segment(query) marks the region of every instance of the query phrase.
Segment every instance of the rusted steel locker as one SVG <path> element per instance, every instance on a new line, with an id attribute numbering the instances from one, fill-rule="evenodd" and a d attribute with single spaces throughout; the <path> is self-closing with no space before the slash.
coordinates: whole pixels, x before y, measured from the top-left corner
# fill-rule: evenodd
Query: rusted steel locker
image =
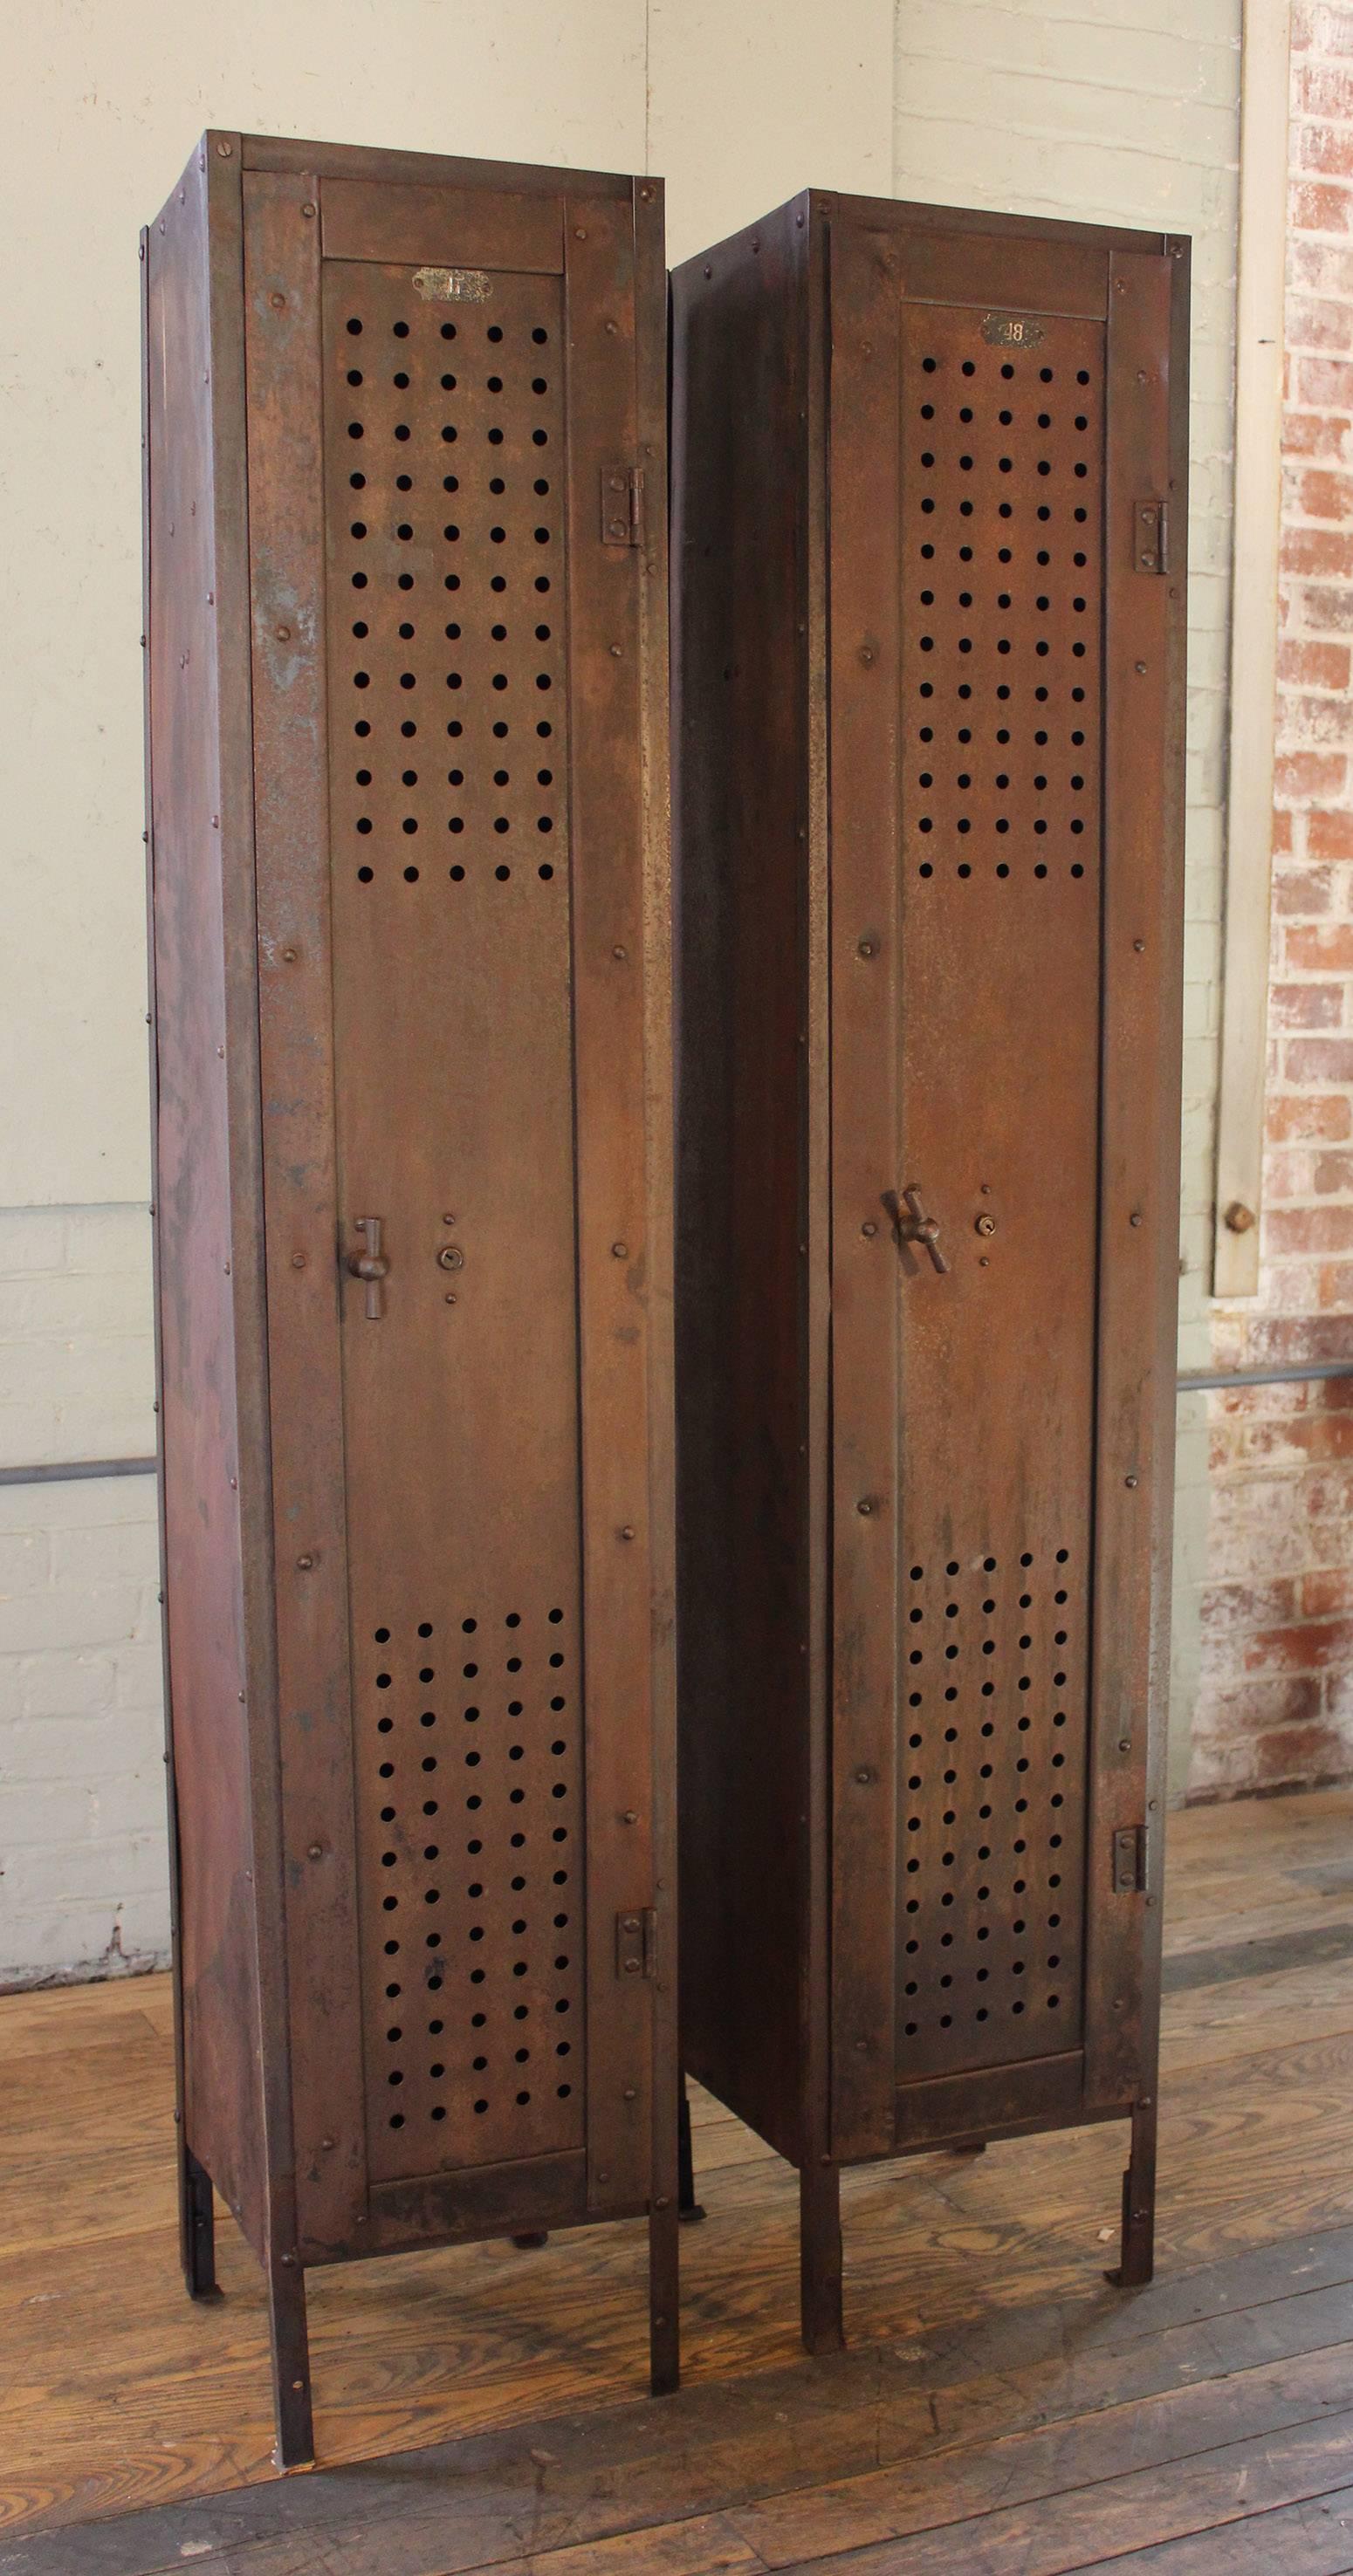
<path id="1" fill-rule="evenodd" d="M 145 239 L 150 792 L 164 1544 L 176 1858 L 184 2262 L 194 2295 L 213 2291 L 212 2183 L 233 2209 L 270 2278 L 281 2457 L 311 2453 L 304 2269 L 373 2252 L 648 2214 L 653 2385 L 676 2382 L 669 941 L 666 829 L 665 289 L 658 183 L 209 133 Z"/>
<path id="2" fill-rule="evenodd" d="M 1114 2117 L 1132 2118 L 1120 2278 L 1151 2272 L 1178 1194 L 1187 243 L 1172 238 L 811 194 L 678 270 L 674 283 L 675 810 L 678 862 L 678 1505 L 685 2063 L 801 2172 L 805 2336 L 817 2348 L 841 2337 L 840 2166 Z"/>

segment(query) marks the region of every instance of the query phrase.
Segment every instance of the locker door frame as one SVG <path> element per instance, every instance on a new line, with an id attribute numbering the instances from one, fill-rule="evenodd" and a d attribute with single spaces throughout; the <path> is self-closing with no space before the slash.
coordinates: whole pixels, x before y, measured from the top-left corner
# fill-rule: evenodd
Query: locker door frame
<path id="1" fill-rule="evenodd" d="M 568 344 L 571 772 L 588 1904 L 586 2176 L 576 2216 L 632 2210 L 661 2188 L 676 2147 L 670 2024 L 675 2000 L 671 1797 L 672 1675 L 668 971 L 670 888 L 666 856 L 664 448 L 661 399 L 662 333 L 647 321 L 662 270 L 660 186 L 604 190 L 560 176 L 555 195 L 562 232 Z M 318 155 L 297 170 L 295 148 L 243 173 L 261 1049 L 285 1910 L 301 2259 L 317 2263 L 394 2241 L 402 2221 L 371 2210 L 366 2169 L 342 1452 L 329 903 L 320 288 L 326 185 L 340 204 L 342 257 L 445 259 L 472 216 L 480 259 L 493 206 L 526 247 L 539 241 L 548 198 L 533 190 L 412 186 L 413 171 L 370 183 L 370 162 Z M 647 522 L 639 546 L 602 543 L 601 473 L 630 460 L 644 473 Z M 653 1905 L 658 1911 L 656 1974 L 630 1983 L 617 1972 L 616 1916 Z M 456 2232 L 456 2187 L 488 2168 L 436 2171 L 435 2232 Z M 429 2195 L 409 2194 L 409 2232 L 429 2232 Z M 359 225 L 381 214 L 364 253 Z"/>
<path id="2" fill-rule="evenodd" d="M 831 1515 L 831 2152 L 845 2163 L 898 2151 L 895 2066 L 897 1519 L 901 1423 L 894 1276 L 860 1232 L 861 1172 L 872 1182 L 893 1134 L 899 796 L 896 733 L 879 693 L 898 688 L 896 552 L 879 520 L 880 495 L 896 510 L 900 482 L 899 311 L 901 297 L 1106 313 L 1104 812 L 1100 1258 L 1085 1907 L 1084 2069 L 1076 2089 L 1038 2087 L 1033 2059 L 1004 2086 L 993 2068 L 985 2126 L 1018 2128 L 1126 2108 L 1153 2079 L 1157 2030 L 1177 1280 L 1188 242 L 1128 250 L 1092 229 L 931 218 L 914 229 L 884 209 L 829 225 L 827 519 L 828 526 L 832 1098 L 847 1090 L 853 1064 L 866 1120 L 833 1120 L 830 1203 L 833 1317 L 871 1307 L 884 1376 L 874 1369 L 849 1442 L 842 1437 L 843 1345 L 834 1333 Z M 1131 506 L 1153 496 L 1169 501 L 1171 578 L 1133 570 Z M 1145 1825 L 1146 1887 L 1118 1891 L 1111 1872 L 1114 1831 Z M 833 402 L 834 367 L 850 349 L 849 405 Z M 875 442 L 868 474 L 857 469 L 863 437 Z M 1132 984 L 1138 958 L 1149 976 L 1144 994 Z M 1024 291 L 1011 269 L 1029 253 Z M 959 2127 L 972 2130 L 970 2091 Z"/>

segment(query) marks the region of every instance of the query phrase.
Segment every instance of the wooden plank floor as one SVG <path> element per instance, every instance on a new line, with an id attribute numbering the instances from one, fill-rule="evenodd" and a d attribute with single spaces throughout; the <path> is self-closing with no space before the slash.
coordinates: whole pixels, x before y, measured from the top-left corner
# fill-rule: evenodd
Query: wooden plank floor
<path id="1" fill-rule="evenodd" d="M 1342 2576 L 1353 2569 L 1353 1791 L 1190 1813 L 1171 1822 L 1158 2277 L 1148 2291 L 1109 2290 L 1125 2132 L 1115 2126 L 999 2145 L 977 2160 L 932 2156 L 845 2178 L 849 2353 L 810 2363 L 796 2346 L 796 2185 L 786 2169 L 711 2102 L 697 2105 L 697 2170 L 708 2221 L 683 2233 L 686 2386 L 675 2400 L 646 2401 L 643 2227 L 569 2232 L 534 2254 L 491 2246 L 394 2259 L 310 2276 L 319 2471 L 281 2481 L 272 2475 L 265 2318 L 258 2273 L 227 2220 L 219 2228 L 222 2303 L 194 2310 L 177 2275 L 170 2141 L 172 2078 L 168 1984 L 160 1978 L 0 2000 L 0 2576 L 141 2576 L 186 2565 L 224 2576 L 696 2576 L 723 2569 L 852 2576 L 1059 2576 L 1100 2567 L 1183 2576 Z"/>

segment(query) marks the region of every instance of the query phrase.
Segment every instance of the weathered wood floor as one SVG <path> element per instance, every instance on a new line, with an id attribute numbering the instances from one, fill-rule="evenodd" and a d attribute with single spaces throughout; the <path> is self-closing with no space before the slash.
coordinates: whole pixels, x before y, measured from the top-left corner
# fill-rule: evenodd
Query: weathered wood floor
<path id="1" fill-rule="evenodd" d="M 1039 2576 L 1111 2567 L 1127 2576 L 1337 2576 L 1353 2569 L 1353 1792 L 1330 1792 L 1173 1820 L 1158 2281 L 1135 2295 L 1108 2289 L 1125 2133 L 1114 2127 L 1004 2145 L 975 2160 L 931 2157 L 846 2179 L 848 2354 L 813 2364 L 796 2347 L 795 2185 L 786 2170 L 712 2104 L 698 2105 L 697 2162 L 708 2222 L 683 2233 L 686 2388 L 656 2406 L 644 2399 L 643 2229 L 576 2232 L 533 2254 L 491 2245 L 310 2276 L 319 2471 L 282 2481 L 272 2477 L 264 2312 L 256 2270 L 226 2221 L 219 2230 L 223 2303 L 195 2311 L 179 2286 L 171 2187 L 169 2002 L 163 1979 L 0 2000 L 0 2576 L 141 2576 L 186 2565 L 216 2576 L 678 2576 L 773 2569 L 839 2576 Z"/>

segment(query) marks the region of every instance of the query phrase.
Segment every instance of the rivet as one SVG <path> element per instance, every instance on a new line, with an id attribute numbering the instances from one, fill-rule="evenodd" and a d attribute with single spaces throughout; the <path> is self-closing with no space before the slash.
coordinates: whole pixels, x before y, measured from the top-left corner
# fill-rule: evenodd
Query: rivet
<path id="1" fill-rule="evenodd" d="M 608 319 L 605 323 L 604 328 L 607 334 L 612 335 L 616 333 L 618 327 L 614 319 Z"/>
<path id="2" fill-rule="evenodd" d="M 228 1479 L 228 1485 L 231 1490 L 237 1490 L 238 1484 L 238 1480 L 235 1475 L 231 1475 Z M 239 1697 L 244 1698 L 242 1691 Z"/>
<path id="3" fill-rule="evenodd" d="M 872 1781 L 875 1774 L 866 1766 L 862 1766 L 856 1769 L 854 1776 L 858 1785 L 869 1785 Z"/>
<path id="4" fill-rule="evenodd" d="M 278 640 L 286 641 L 291 639 L 291 628 L 284 624 L 279 626 L 275 629 Z"/>
<path id="5" fill-rule="evenodd" d="M 642 201 L 651 202 L 653 195 L 653 190 L 651 186 L 645 185 L 640 187 L 639 194 Z"/>
<path id="6" fill-rule="evenodd" d="M 867 1238 L 872 1238 L 876 1236 L 878 1230 L 875 1221 L 866 1221 L 862 1224 L 861 1231 L 862 1235 Z"/>
<path id="7" fill-rule="evenodd" d="M 797 228 L 803 228 L 805 223 L 805 216 L 800 212 L 796 217 L 796 224 Z"/>
<path id="8" fill-rule="evenodd" d="M 874 1504 L 872 1498 L 866 1497 L 859 1500 L 856 1507 L 857 1513 L 863 1516 L 870 1516 L 874 1510 Z"/>
<path id="9" fill-rule="evenodd" d="M 579 227 L 575 227 L 574 234 L 574 238 L 580 241 L 585 240 L 587 236 L 585 228 Z"/>
<path id="10" fill-rule="evenodd" d="M 1125 1754 L 1131 1751 L 1131 1740 L 1128 1738 L 1121 1738 L 1118 1743 L 1118 1751 Z"/>
<path id="11" fill-rule="evenodd" d="M 301 214 L 304 219 L 312 219 L 316 213 L 316 205 L 312 202 L 304 202 L 301 208 Z"/>
<path id="12" fill-rule="evenodd" d="M 612 950 L 612 957 L 619 962 L 627 961 L 628 951 L 623 945 L 615 945 Z"/>
<path id="13" fill-rule="evenodd" d="M 1139 938 L 1134 940 L 1133 945 L 1135 953 L 1139 954 L 1144 953 L 1146 942 Z"/>
<path id="14" fill-rule="evenodd" d="M 703 268 L 703 275 L 707 280 L 712 278 L 712 265 L 706 263 Z"/>
<path id="15" fill-rule="evenodd" d="M 637 2099 L 637 2088 L 633 2086 L 626 2086 L 623 2091 L 623 2098 L 628 2101 L 632 2101 Z"/>
<path id="16" fill-rule="evenodd" d="M 296 962 L 298 953 L 294 946 L 285 946 L 280 953 L 284 962 Z"/>
<path id="17" fill-rule="evenodd" d="M 219 157 L 227 158 L 232 156 L 232 145 L 226 141 L 218 141 L 216 148 Z"/>
<path id="18" fill-rule="evenodd" d="M 867 2054 L 869 2047 L 869 2041 L 862 2037 L 855 2041 L 854 2046 L 856 2053 Z"/>
<path id="19" fill-rule="evenodd" d="M 1136 1489 L 1139 1481 L 1137 1474 L 1130 1474 L 1124 1478 L 1125 1486 L 1129 1489 Z"/>
<path id="20" fill-rule="evenodd" d="M 619 1534 L 621 1540 L 627 1542 L 633 1541 L 636 1535 L 635 1526 L 626 1524 L 621 1527 Z"/>
<path id="21" fill-rule="evenodd" d="M 334 2149 L 336 2142 L 334 2138 L 326 2136 L 321 2140 L 322 2148 L 327 2151 L 331 2151 Z"/>
<path id="22" fill-rule="evenodd" d="M 1147 669 L 1147 665 L 1145 661 L 1139 660 L 1134 665 L 1136 673 L 1143 676 Z"/>
<path id="23" fill-rule="evenodd" d="M 206 595 L 206 605 L 215 606 L 215 598 L 214 591 L 209 591 Z"/>
<path id="24" fill-rule="evenodd" d="M 1134 1211 L 1130 1213 L 1129 1221 L 1130 1225 L 1135 1228 L 1140 1227 L 1144 1221 L 1142 1213 L 1138 1211 Z"/>
<path id="25" fill-rule="evenodd" d="M 303 1269 L 307 1262 L 307 1255 L 302 1251 L 295 1251 L 291 1257 L 291 1266 L 296 1269 Z"/>
<path id="26" fill-rule="evenodd" d="M 313 1861 L 319 1860 L 323 1855 L 323 1846 L 318 1843 L 312 1843 L 308 1848 L 308 1857 Z"/>
<path id="27" fill-rule="evenodd" d="M 980 1186 L 980 1195 L 988 1196 L 992 1194 L 992 1184 L 983 1182 Z"/>
<path id="28" fill-rule="evenodd" d="M 270 298 L 270 302 L 274 310 L 284 310 L 286 300 L 284 295 L 279 291 L 273 293 Z"/>
<path id="29" fill-rule="evenodd" d="M 612 658 L 621 658 L 622 648 L 614 642 L 609 649 Z"/>
<path id="30" fill-rule="evenodd" d="M 312 1570 L 314 1563 L 314 1556 L 308 1553 L 299 1555 L 296 1560 L 297 1569 L 305 1571 Z"/>
<path id="31" fill-rule="evenodd" d="M 443 1214 L 441 1221 L 446 1226 L 453 1226 L 457 1221 L 456 1215 L 452 1212 L 447 1212 Z"/>
<path id="32" fill-rule="evenodd" d="M 872 666 L 875 656 L 873 648 L 865 646 L 860 649 L 859 659 L 863 665 Z"/>
<path id="33" fill-rule="evenodd" d="M 220 818 L 218 814 L 211 815 L 211 828 L 218 831 L 220 827 Z"/>
<path id="34" fill-rule="evenodd" d="M 985 1269 L 990 1267 L 990 1261 L 988 1256 L 984 1255 L 979 1256 L 979 1266 Z"/>
<path id="35" fill-rule="evenodd" d="M 224 1058 L 225 1050 L 223 1045 L 218 1045 L 216 1049 L 216 1054 L 218 1058 Z"/>
<path id="36" fill-rule="evenodd" d="M 623 1241 L 614 1241 L 611 1247 L 612 1256 L 618 1259 L 624 1259 L 628 1257 L 628 1245 Z"/>
<path id="37" fill-rule="evenodd" d="M 305 2384 L 303 2380 L 298 2378 L 293 2380 L 291 2385 L 294 2392 L 299 2393 L 303 2390 Z M 283 2258 L 286 2260 L 290 2260 L 294 2258 Z"/>
<path id="38" fill-rule="evenodd" d="M 876 944 L 872 939 L 864 938 L 857 943 L 857 954 L 863 959 L 871 959 L 876 953 Z"/>
<path id="39" fill-rule="evenodd" d="M 669 2196 L 657 2196 L 654 2202 L 654 2207 L 658 2210 L 664 2210 L 670 2205 Z M 655 2321 L 660 2324 L 666 2322 L 661 2317 Z"/>
<path id="40" fill-rule="evenodd" d="M 622 1822 L 632 1825 L 638 1821 L 638 1816 L 637 1811 L 631 1810 L 627 1810 L 623 1812 Z"/>
<path id="41" fill-rule="evenodd" d="M 444 1301 L 449 1305 L 455 1305 L 458 1301 L 456 1292 L 444 1292 Z"/>

